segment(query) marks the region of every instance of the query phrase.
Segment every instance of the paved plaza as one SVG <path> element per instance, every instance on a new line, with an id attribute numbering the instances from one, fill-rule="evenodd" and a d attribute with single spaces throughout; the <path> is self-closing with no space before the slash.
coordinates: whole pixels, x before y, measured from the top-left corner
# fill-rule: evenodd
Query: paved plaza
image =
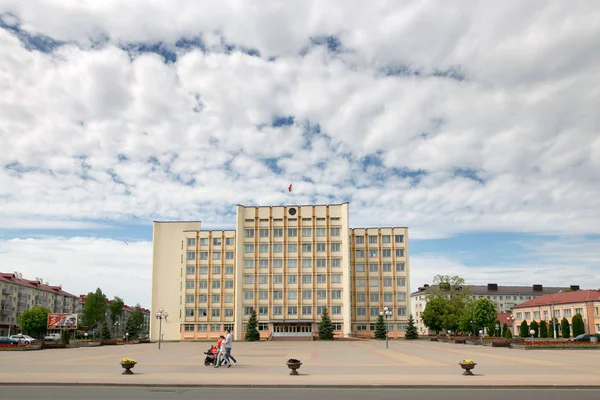
<path id="1" fill-rule="evenodd" d="M 160 351 L 155 343 L 145 344 L 17 352 L 0 352 L 0 383 L 27 384 L 115 384 L 185 386 L 244 385 L 269 386 L 273 385 L 318 386 L 376 385 L 401 387 L 440 386 L 600 386 L 600 378 L 597 373 L 600 351 L 587 350 L 543 350 L 529 351 L 424 341 L 403 341 L 391 341 L 387 350 L 384 342 L 373 341 L 331 342 L 235 342 L 232 353 L 240 362 L 235 368 L 216 368 L 203 366 L 204 354 L 210 343 L 163 343 Z M 123 375 L 119 360 L 124 357 L 132 358 L 139 362 L 134 369 L 135 375 Z M 463 376 L 458 362 L 463 359 L 476 360 L 475 376 Z M 298 376 L 290 376 L 285 362 L 291 358 L 300 359 L 303 363 Z"/>

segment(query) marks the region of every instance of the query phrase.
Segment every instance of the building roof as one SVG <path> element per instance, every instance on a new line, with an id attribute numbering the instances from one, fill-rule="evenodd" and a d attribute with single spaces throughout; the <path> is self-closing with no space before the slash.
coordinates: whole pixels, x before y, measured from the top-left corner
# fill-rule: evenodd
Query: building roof
<path id="1" fill-rule="evenodd" d="M 464 285 L 470 289 L 473 295 L 533 295 L 540 296 L 549 293 L 557 293 L 563 290 L 578 290 L 580 286 L 574 285 L 567 287 L 545 287 L 540 284 L 535 284 L 531 286 L 504 286 L 493 283 L 489 283 L 486 285 Z M 425 285 L 419 288 L 416 292 L 411 293 L 411 296 L 416 295 L 427 294 L 430 292 L 430 288 L 435 287 L 437 288 L 437 285 Z"/>
<path id="2" fill-rule="evenodd" d="M 572 291 L 546 295 L 535 298 L 536 299 L 529 300 L 514 307 L 512 309 L 528 308 L 532 307 L 562 304 L 581 303 L 593 301 L 600 301 L 600 290 L 579 290 L 577 291 Z"/>
<path id="3" fill-rule="evenodd" d="M 31 280 L 27 279 L 23 279 L 18 272 L 10 273 L 6 273 L 0 272 L 0 281 L 12 283 L 23 287 L 32 288 L 60 295 L 74 298 L 78 297 L 63 290 L 62 291 L 62 286 L 55 286 L 45 283 L 40 279 Z"/>
<path id="4" fill-rule="evenodd" d="M 511 314 L 512 313 L 508 313 L 500 312 L 501 313 L 497 313 L 497 317 L 498 321 L 502 324 L 506 323 L 508 327 L 512 327 L 513 325 L 513 320 L 510 318 Z"/>

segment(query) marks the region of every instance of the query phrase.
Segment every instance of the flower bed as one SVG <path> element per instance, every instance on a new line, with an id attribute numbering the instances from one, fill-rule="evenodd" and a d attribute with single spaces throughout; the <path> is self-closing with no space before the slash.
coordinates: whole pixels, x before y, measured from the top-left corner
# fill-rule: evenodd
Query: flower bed
<path id="1" fill-rule="evenodd" d="M 561 341 L 534 341 L 533 343 L 530 341 L 524 341 L 522 344 L 525 346 L 533 347 L 540 346 L 562 346 L 585 347 L 600 347 L 600 343 L 581 342 Z"/>
<path id="2" fill-rule="evenodd" d="M 24 351 L 35 350 L 39 350 L 41 349 L 41 345 L 21 344 L 20 346 L 17 344 L 0 344 L 0 351 Z"/>

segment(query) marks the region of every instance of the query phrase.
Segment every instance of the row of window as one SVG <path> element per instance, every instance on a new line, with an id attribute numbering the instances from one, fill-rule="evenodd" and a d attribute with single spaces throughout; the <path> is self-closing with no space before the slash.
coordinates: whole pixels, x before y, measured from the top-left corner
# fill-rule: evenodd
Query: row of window
<path id="1" fill-rule="evenodd" d="M 329 260 L 329 266 L 333 268 L 337 268 L 341 267 L 341 259 L 337 258 L 333 258 Z M 270 268 L 269 259 L 265 258 L 258 259 L 258 264 L 259 268 Z M 301 264 L 303 268 L 311 268 L 313 265 L 313 258 L 305 258 L 307 259 L 302 259 Z M 327 258 L 317 258 L 316 261 L 316 266 L 319 268 L 327 268 Z M 272 268 L 282 268 L 284 265 L 284 259 L 272 259 Z M 298 268 L 298 259 L 287 259 L 286 264 L 287 268 Z M 255 259 L 244 259 L 244 268 L 255 268 Z"/>
<path id="2" fill-rule="evenodd" d="M 315 221 L 322 222 L 326 221 L 326 217 L 317 217 Z M 244 220 L 247 223 L 253 223 L 255 222 L 255 218 L 248 218 Z M 312 221 L 314 217 L 304 217 L 303 216 L 302 221 Z M 329 217 L 330 221 L 340 221 L 340 217 Z M 264 223 L 269 222 L 269 218 L 262 218 L 258 221 Z M 273 218 L 274 223 L 275 222 L 282 222 L 284 218 Z M 292 217 L 294 218 L 287 218 L 288 221 L 297 221 L 297 217 Z"/>
<path id="3" fill-rule="evenodd" d="M 382 311 L 380 307 L 371 307 L 370 310 L 370 316 L 379 316 L 381 311 Z M 366 316 L 367 314 L 366 310 L 368 310 L 364 307 L 357 307 L 356 310 L 356 316 Z M 406 316 L 406 308 L 404 307 L 398 307 L 397 310 L 397 315 L 400 316 Z"/>
<path id="4" fill-rule="evenodd" d="M 209 238 L 200 238 L 198 242 L 200 246 L 208 246 L 209 244 Z M 222 238 L 216 237 L 212 239 L 213 246 L 221 246 L 222 244 Z M 196 238 L 187 238 L 187 247 L 196 246 Z M 225 238 L 225 245 L 227 246 L 231 246 L 235 244 L 235 238 Z"/>
<path id="5" fill-rule="evenodd" d="M 283 237 L 284 229 L 280 228 L 275 228 L 271 230 L 269 229 L 258 229 L 258 237 L 263 238 L 269 238 L 272 231 L 272 237 Z M 316 228 L 314 229 L 316 237 L 327 237 L 327 228 Z M 329 229 L 331 237 L 340 237 L 341 228 L 339 227 L 332 227 Z M 244 236 L 246 239 L 255 238 L 255 229 L 244 229 Z M 302 237 L 312 237 L 313 232 L 313 228 L 302 228 L 301 233 Z M 298 228 L 287 228 L 287 237 L 298 237 Z"/>
<path id="6" fill-rule="evenodd" d="M 327 283 L 327 275 L 323 274 L 317 274 L 315 281 L 318 285 Z M 342 283 L 342 274 L 330 274 L 330 283 Z M 310 274 L 303 274 L 300 281 L 304 284 L 311 284 L 313 281 L 313 276 Z M 270 275 L 264 274 L 258 275 L 258 284 L 269 284 L 269 279 Z M 393 287 L 394 278 L 384 278 L 381 281 L 382 287 Z M 283 275 L 276 274 L 272 276 L 272 284 L 283 284 Z M 380 278 L 368 278 L 369 287 L 379 287 L 380 284 Z M 244 275 L 244 284 L 255 284 L 255 275 Z M 298 275 L 287 275 L 287 284 L 298 284 Z M 396 277 L 396 287 L 404 287 L 406 284 L 406 277 Z M 354 287 L 366 287 L 367 279 L 356 279 Z M 208 289 L 208 280 L 198 280 L 198 289 Z M 221 280 L 212 280 L 211 285 L 212 289 L 221 289 Z M 196 287 L 194 280 L 186 280 L 186 289 L 195 289 Z M 234 288 L 234 280 L 225 280 L 223 288 Z"/>
<path id="7" fill-rule="evenodd" d="M 354 330 L 359 331 L 367 331 L 367 326 L 369 329 L 369 331 L 374 331 L 376 330 L 376 326 L 375 322 L 370 324 L 356 324 L 354 328 Z M 404 323 L 398 323 L 397 326 L 397 330 L 400 331 L 406 331 L 408 324 Z M 394 324 L 386 324 L 387 330 L 388 331 L 394 331 Z"/>
<path id="8" fill-rule="evenodd" d="M 318 290 L 301 290 L 301 299 L 311 299 L 314 297 L 317 299 L 327 299 L 327 290 L 320 289 Z M 266 290 L 254 291 L 243 290 L 243 298 L 250 301 L 256 297 L 261 300 L 269 300 L 269 291 Z M 369 298 L 370 302 L 379 302 L 380 296 L 386 304 L 393 302 L 393 293 L 384 293 L 381 297 L 379 293 L 370 293 Z M 234 303 L 234 294 L 225 294 L 222 296 L 219 294 L 212 294 L 210 297 L 212 303 L 220 303 L 222 298 L 224 303 Z M 332 289 L 330 292 L 330 299 L 342 299 L 342 291 L 337 289 Z M 273 300 L 283 299 L 283 290 L 273 290 L 271 296 Z M 366 293 L 355 293 L 356 303 L 362 303 L 366 302 Z M 198 294 L 198 303 L 207 303 L 210 295 L 204 294 Z M 396 293 L 396 301 L 402 302 L 406 301 L 406 293 Z M 287 299 L 298 299 L 298 291 L 289 291 Z M 194 303 L 195 295 L 189 294 L 185 296 L 185 303 Z"/>
<path id="9" fill-rule="evenodd" d="M 207 332 L 209 327 L 211 332 L 220 332 L 229 329 L 233 331 L 235 325 L 231 324 L 224 324 L 223 329 L 221 329 L 221 324 L 197 324 L 197 328 L 195 324 L 184 324 L 184 332 L 194 332 L 196 328 L 198 332 Z"/>
<path id="10" fill-rule="evenodd" d="M 341 283 L 342 279 L 342 274 L 331 274 L 330 279 L 331 283 Z M 269 275 L 258 275 L 258 284 L 269 284 Z M 255 284 L 255 275 L 244 275 L 244 284 Z M 298 283 L 298 275 L 294 274 L 295 275 L 287 275 L 287 284 L 294 284 Z M 278 274 L 276 275 L 272 275 L 272 279 L 274 284 L 283 284 L 283 275 Z M 317 274 L 316 277 L 316 283 L 327 283 L 327 274 Z M 301 280 L 302 278 L 302 283 L 309 284 L 307 283 L 312 283 L 313 274 L 303 274 Z"/>
<path id="11" fill-rule="evenodd" d="M 258 244 L 258 251 L 261 255 L 269 253 L 272 246 L 273 254 L 283 253 L 283 244 L 276 243 L 271 246 L 268 244 Z M 223 259 L 223 254 L 220 252 L 213 252 L 211 257 L 208 251 L 200 251 L 198 254 L 198 260 L 207 260 L 210 258 L 215 261 Z M 379 257 L 379 252 L 377 249 L 366 250 L 355 250 L 355 258 L 365 258 L 365 253 L 368 258 L 375 258 Z M 313 253 L 313 244 L 304 242 L 301 246 L 301 253 Z M 314 247 L 317 253 L 327 253 L 327 243 L 316 243 Z M 255 254 L 255 244 L 244 244 L 244 254 Z M 341 252 L 341 242 L 330 243 L 330 252 Z M 298 253 L 298 244 L 287 244 L 287 253 Z M 392 249 L 382 249 L 381 254 L 382 258 L 392 258 Z M 189 250 L 186 254 L 187 261 L 196 261 L 196 252 Z M 232 251 L 225 251 L 224 256 L 224 260 L 235 260 L 235 253 Z M 396 257 L 405 257 L 405 249 L 395 249 L 394 253 Z"/>
<path id="12" fill-rule="evenodd" d="M 220 275 L 223 269 L 225 275 L 234 275 L 234 266 L 230 265 L 225 265 L 222 270 L 222 266 L 212 266 L 212 275 Z M 327 258 L 319 258 L 315 260 L 316 268 L 327 268 Z M 284 264 L 284 259 L 273 259 L 271 264 L 273 268 L 283 268 Z M 269 259 L 258 259 L 258 268 L 270 268 Z M 313 268 L 313 259 L 303 259 L 301 263 L 302 268 Z M 244 259 L 244 268 L 255 268 L 255 259 Z M 298 259 L 288 259 L 286 264 L 288 268 L 298 268 Z M 329 265 L 332 269 L 341 267 L 341 259 L 331 259 Z M 355 273 L 366 272 L 366 267 L 364 263 L 355 264 Z M 368 263 L 369 272 L 379 272 L 379 263 Z M 382 263 L 381 268 L 382 272 L 392 272 L 392 263 Z M 200 266 L 198 269 L 198 275 L 207 275 L 209 270 L 207 266 Z M 396 272 L 405 272 L 405 263 L 396 263 L 395 268 Z M 196 266 L 186 266 L 186 275 L 194 275 Z"/>
<path id="13" fill-rule="evenodd" d="M 556 308 L 554 311 L 554 318 L 560 318 L 564 317 L 568 318 L 573 316 L 572 309 L 565 309 L 561 310 Z M 531 312 L 516 312 L 517 319 L 523 319 L 523 313 L 526 320 L 531 320 Z M 533 311 L 533 319 L 538 320 L 540 319 L 540 311 Z M 575 314 L 583 315 L 583 308 L 575 308 Z M 549 313 L 547 309 L 543 311 L 544 320 L 547 320 L 549 317 Z"/>
<path id="14" fill-rule="evenodd" d="M 298 310 L 300 309 L 302 315 L 312 315 L 313 306 L 307 305 L 301 306 L 291 305 L 287 307 L 287 315 L 298 315 Z M 186 317 L 208 317 L 208 310 L 204 308 L 200 308 L 196 309 L 192 308 L 186 308 L 185 313 Z M 259 306 L 256 313 L 261 316 L 269 316 L 269 306 Z M 342 311 L 342 305 L 332 305 L 329 310 L 332 315 L 340 315 Z M 284 306 L 280 306 L 274 305 L 272 308 L 273 315 L 283 315 Z M 215 309 L 211 309 L 210 317 L 221 317 L 221 310 L 217 308 Z M 223 316 L 228 317 L 233 317 L 233 308 L 227 308 L 223 310 Z M 244 309 L 244 315 L 251 315 L 255 308 L 251 306 L 246 306 Z M 317 314 L 321 315 L 326 307 L 327 306 L 316 306 L 315 309 Z"/>

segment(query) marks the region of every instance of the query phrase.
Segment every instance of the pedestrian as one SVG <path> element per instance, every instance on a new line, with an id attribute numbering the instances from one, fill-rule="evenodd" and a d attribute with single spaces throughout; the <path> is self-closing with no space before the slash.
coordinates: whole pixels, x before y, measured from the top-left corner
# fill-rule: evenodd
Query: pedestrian
<path id="1" fill-rule="evenodd" d="M 225 357 L 228 361 L 229 363 L 228 367 L 229 369 L 232 365 L 231 361 L 233 360 L 234 366 L 238 365 L 237 364 L 237 360 L 231 355 L 232 343 L 232 339 L 231 330 L 229 327 L 227 330 L 227 334 L 225 340 Z"/>
<path id="2" fill-rule="evenodd" d="M 230 364 L 230 360 L 229 362 L 225 359 L 226 357 L 225 336 L 221 335 L 217 345 L 219 349 L 217 355 L 215 368 L 219 368 L 222 362 Z"/>

